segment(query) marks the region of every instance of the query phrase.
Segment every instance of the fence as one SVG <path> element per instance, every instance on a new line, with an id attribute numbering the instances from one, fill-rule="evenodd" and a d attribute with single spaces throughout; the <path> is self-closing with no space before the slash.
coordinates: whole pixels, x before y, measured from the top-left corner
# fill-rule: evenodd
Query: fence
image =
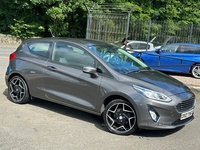
<path id="1" fill-rule="evenodd" d="M 150 42 L 154 38 L 153 42 L 155 46 L 161 45 L 170 37 L 169 43 L 179 42 L 200 43 L 200 25 L 179 23 L 171 21 L 144 20 L 130 20 L 130 16 L 132 9 L 128 8 L 122 4 L 113 5 L 107 4 L 101 5 L 86 6 L 88 10 L 86 37 L 88 39 L 95 39 L 110 42 L 120 43 L 123 38 L 127 37 L 131 40 L 145 41 Z"/>
<path id="2" fill-rule="evenodd" d="M 85 5 L 88 11 L 87 21 L 86 38 L 89 39 L 95 39 L 110 42 L 118 42 L 122 41 L 123 38 L 128 37 L 129 32 L 130 18 L 130 14 L 132 10 L 133 9 L 126 8 L 128 7 L 124 4 L 103 4 L 99 5 L 95 5 L 89 6 Z"/>
<path id="3" fill-rule="evenodd" d="M 134 20 L 136 21 L 131 21 L 129 31 L 129 39 L 134 40 L 150 41 L 150 40 L 154 38 L 156 39 L 152 42 L 156 45 L 159 45 L 164 43 L 164 42 L 167 38 L 171 37 L 168 43 L 180 42 L 195 43 L 200 43 L 200 25 L 196 25 L 192 23 L 191 24 L 175 23 L 171 21 L 169 22 L 153 20 Z"/>
<path id="4" fill-rule="evenodd" d="M 126 34 L 128 26 L 127 24 L 127 20 L 128 18 L 126 14 L 120 14 L 116 16 L 116 14 L 108 14 L 110 15 L 102 14 L 89 14 L 89 16 L 87 30 L 86 38 L 91 39 L 96 39 L 104 41 L 112 41 L 121 40 L 128 35 L 126 35 Z"/>

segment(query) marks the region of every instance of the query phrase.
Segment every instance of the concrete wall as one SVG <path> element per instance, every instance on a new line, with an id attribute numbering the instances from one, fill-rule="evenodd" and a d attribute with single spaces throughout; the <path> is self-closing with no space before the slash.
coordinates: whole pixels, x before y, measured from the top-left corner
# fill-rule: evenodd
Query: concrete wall
<path id="1" fill-rule="evenodd" d="M 0 44 L 20 44 L 21 42 L 21 40 L 16 38 L 16 37 L 10 35 L 0 34 Z"/>

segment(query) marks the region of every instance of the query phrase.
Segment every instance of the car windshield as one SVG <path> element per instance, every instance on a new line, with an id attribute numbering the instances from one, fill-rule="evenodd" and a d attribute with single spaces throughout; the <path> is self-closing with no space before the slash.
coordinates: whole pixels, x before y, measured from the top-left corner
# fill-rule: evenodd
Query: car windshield
<path id="1" fill-rule="evenodd" d="M 117 47 L 113 45 L 94 45 L 90 44 L 89 43 L 88 48 L 92 51 L 105 62 L 112 68 L 118 72 L 124 74 L 130 73 L 136 71 L 144 70 L 148 70 L 149 67 L 138 59 L 133 56 L 124 50 Z"/>

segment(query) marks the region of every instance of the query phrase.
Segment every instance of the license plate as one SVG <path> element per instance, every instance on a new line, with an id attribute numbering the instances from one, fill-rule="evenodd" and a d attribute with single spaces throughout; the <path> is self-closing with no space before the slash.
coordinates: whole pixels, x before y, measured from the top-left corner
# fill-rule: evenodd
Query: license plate
<path id="1" fill-rule="evenodd" d="M 182 113 L 181 116 L 180 120 L 183 120 L 193 115 L 194 110 L 193 109 L 187 112 Z"/>

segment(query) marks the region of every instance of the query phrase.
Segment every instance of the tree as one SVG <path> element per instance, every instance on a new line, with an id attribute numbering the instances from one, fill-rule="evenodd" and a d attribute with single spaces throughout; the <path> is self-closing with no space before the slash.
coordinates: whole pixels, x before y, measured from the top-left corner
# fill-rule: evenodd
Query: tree
<path id="1" fill-rule="evenodd" d="M 141 19 L 146 20 L 151 18 L 155 20 L 173 22 L 179 22 L 187 24 L 190 23 L 200 24 L 200 8 L 199 10 L 200 1 L 190 0 L 185 1 L 177 0 L 92 0 L 85 0 L 87 1 L 79 0 L 18 0 L 0 0 L 0 33 L 12 34 L 20 38 L 27 38 L 35 36 L 51 36 L 49 29 L 57 36 L 84 37 L 86 32 L 87 14 L 87 10 L 84 3 L 92 4 L 99 3 L 126 3 L 129 7 L 135 6 L 130 17 L 134 20 Z"/>
<path id="2" fill-rule="evenodd" d="M 76 29 L 83 29 L 86 25 L 86 21 L 87 13 L 86 9 L 82 0 L 75 1 L 71 0 L 32 0 L 5 0 L 1 1 L 0 10 L 0 20 L 4 20 L 0 22 L 0 32 L 5 33 L 11 33 L 15 35 L 20 38 L 28 38 L 31 36 L 50 36 L 49 28 L 51 31 L 58 36 L 76 35 L 83 37 L 83 33 L 81 33 Z M 73 30 L 73 33 L 70 32 Z M 76 25 L 76 27 L 73 26 Z"/>

